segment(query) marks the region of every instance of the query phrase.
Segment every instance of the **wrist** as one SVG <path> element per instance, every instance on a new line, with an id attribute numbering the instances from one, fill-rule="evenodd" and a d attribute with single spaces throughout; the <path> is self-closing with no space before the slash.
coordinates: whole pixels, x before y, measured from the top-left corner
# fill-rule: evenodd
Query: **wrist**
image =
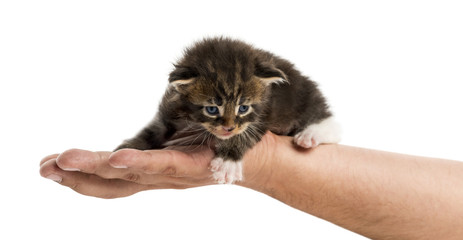
<path id="1" fill-rule="evenodd" d="M 290 152 L 288 148 L 294 148 L 291 137 L 283 137 L 275 135 L 271 133 L 267 133 L 257 145 L 244 155 L 243 164 L 244 180 L 236 184 L 238 185 L 268 194 L 268 190 L 273 188 L 274 183 L 280 181 L 276 178 L 280 177 L 279 171 L 281 171 L 281 163 L 282 159 L 287 158 Z"/>
<path id="2" fill-rule="evenodd" d="M 254 148 L 245 157 L 243 165 L 244 175 L 244 181 L 236 183 L 239 185 L 258 191 L 283 202 L 289 205 L 304 211 L 309 212 L 314 204 L 312 198 L 306 196 L 313 196 L 315 190 L 323 186 L 331 174 L 330 165 L 334 162 L 327 159 L 333 159 L 338 147 L 336 144 L 320 145 L 315 148 L 307 149 L 298 148 L 294 145 L 292 137 L 281 136 L 277 136 L 273 134 L 267 134 L 265 139 Z"/>

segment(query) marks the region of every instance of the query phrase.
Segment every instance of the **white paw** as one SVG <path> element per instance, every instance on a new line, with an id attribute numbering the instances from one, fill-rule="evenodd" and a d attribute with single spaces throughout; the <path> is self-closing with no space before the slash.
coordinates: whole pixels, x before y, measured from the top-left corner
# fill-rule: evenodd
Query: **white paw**
<path id="1" fill-rule="evenodd" d="M 294 140 L 294 141 L 297 145 L 305 148 L 309 148 L 314 147 L 319 145 L 319 143 L 314 137 L 314 132 L 307 129 L 306 129 L 301 132 L 295 135 Z"/>
<path id="2" fill-rule="evenodd" d="M 310 125 L 300 132 L 294 136 L 294 142 L 298 145 L 305 148 L 309 148 L 317 146 L 323 143 L 336 143 L 340 141 L 341 137 L 341 129 L 338 123 L 334 119 L 333 117 L 330 117 L 319 123 Z"/>
<path id="3" fill-rule="evenodd" d="M 230 184 L 234 183 L 236 181 L 242 181 L 243 179 L 242 168 L 242 161 L 234 161 L 230 160 L 224 161 L 224 159 L 217 157 L 211 161 L 211 170 L 213 173 L 213 177 L 218 183 L 223 184 L 225 183 Z"/>

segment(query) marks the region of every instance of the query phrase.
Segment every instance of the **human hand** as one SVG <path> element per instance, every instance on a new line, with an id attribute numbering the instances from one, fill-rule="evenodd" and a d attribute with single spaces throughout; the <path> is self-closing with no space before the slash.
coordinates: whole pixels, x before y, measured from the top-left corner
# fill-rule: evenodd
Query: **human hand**
<path id="1" fill-rule="evenodd" d="M 40 163 L 40 174 L 61 184 L 68 187 L 81 194 L 103 198 L 114 198 L 128 196 L 144 190 L 159 189 L 181 189 L 216 184 L 211 176 L 210 163 L 215 154 L 207 146 L 188 147 L 173 146 L 162 150 L 149 150 L 143 151 L 132 149 L 123 149 L 116 152 L 94 152 L 76 149 L 69 150 L 59 154 L 55 154 L 45 157 Z M 268 168 L 266 163 L 275 150 L 277 137 L 271 133 L 267 133 L 261 141 L 245 155 L 243 164 L 244 182 L 236 183 L 242 185 L 253 183 L 258 185 L 261 180 L 266 178 L 263 169 Z"/>

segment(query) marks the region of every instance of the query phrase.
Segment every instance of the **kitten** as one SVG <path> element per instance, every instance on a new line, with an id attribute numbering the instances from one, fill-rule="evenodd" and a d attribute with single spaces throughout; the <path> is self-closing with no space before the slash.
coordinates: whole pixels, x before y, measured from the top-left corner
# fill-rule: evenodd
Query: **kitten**
<path id="1" fill-rule="evenodd" d="M 169 86 L 160 104 L 158 113 L 152 121 L 133 138 L 125 141 L 116 150 L 124 148 L 149 149 L 158 149 L 168 145 L 180 143 L 177 139 L 183 134 L 193 134 L 188 138 L 179 138 L 191 142 L 200 139 L 201 143 L 212 141 L 216 156 L 211 163 L 214 179 L 221 183 L 231 183 L 242 180 L 242 158 L 246 151 L 253 147 L 268 130 L 280 135 L 294 136 L 294 143 L 305 148 L 314 147 L 321 143 L 335 143 L 340 140 L 338 128 L 332 117 L 325 99 L 314 82 L 304 76 L 289 62 L 269 52 L 255 48 L 243 42 L 227 38 L 208 38 L 196 43 L 185 50 L 184 55 L 175 65 L 175 69 L 169 75 Z"/>

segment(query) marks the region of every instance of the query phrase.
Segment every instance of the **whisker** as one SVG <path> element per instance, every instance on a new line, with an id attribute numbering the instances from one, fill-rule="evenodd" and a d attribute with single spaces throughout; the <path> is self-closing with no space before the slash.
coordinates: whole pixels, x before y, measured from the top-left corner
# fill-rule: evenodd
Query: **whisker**
<path id="1" fill-rule="evenodd" d="M 208 138 L 208 142 L 207 145 L 210 150 L 211 148 L 211 142 L 213 138 L 213 135 L 209 133 L 208 136 L 209 140 Z"/>
<path id="2" fill-rule="evenodd" d="M 205 130 L 203 129 L 183 129 L 177 132 L 180 133 L 194 133 L 199 132 Z"/>
<path id="3" fill-rule="evenodd" d="M 245 132 L 248 134 L 252 135 L 254 138 L 255 136 L 254 130 L 252 125 L 249 125 Z"/>
<path id="4" fill-rule="evenodd" d="M 250 131 L 248 132 L 250 136 L 251 135 L 254 139 L 255 140 L 259 139 L 258 138 L 256 134 L 254 133 L 252 128 L 248 130 Z"/>
<path id="5" fill-rule="evenodd" d="M 205 137 L 204 135 L 202 142 L 197 146 L 202 146 L 205 141 L 208 137 L 208 132 L 206 132 Z"/>
<path id="6" fill-rule="evenodd" d="M 191 147 L 196 141 L 196 140 L 204 134 L 207 132 L 205 131 L 201 133 L 196 136 L 197 137 L 193 139 L 188 146 L 189 147 Z"/>
<path id="7" fill-rule="evenodd" d="M 257 133 L 259 133 L 263 135 L 265 134 L 265 131 L 261 129 L 254 125 L 250 125 L 251 129 L 255 131 Z"/>

